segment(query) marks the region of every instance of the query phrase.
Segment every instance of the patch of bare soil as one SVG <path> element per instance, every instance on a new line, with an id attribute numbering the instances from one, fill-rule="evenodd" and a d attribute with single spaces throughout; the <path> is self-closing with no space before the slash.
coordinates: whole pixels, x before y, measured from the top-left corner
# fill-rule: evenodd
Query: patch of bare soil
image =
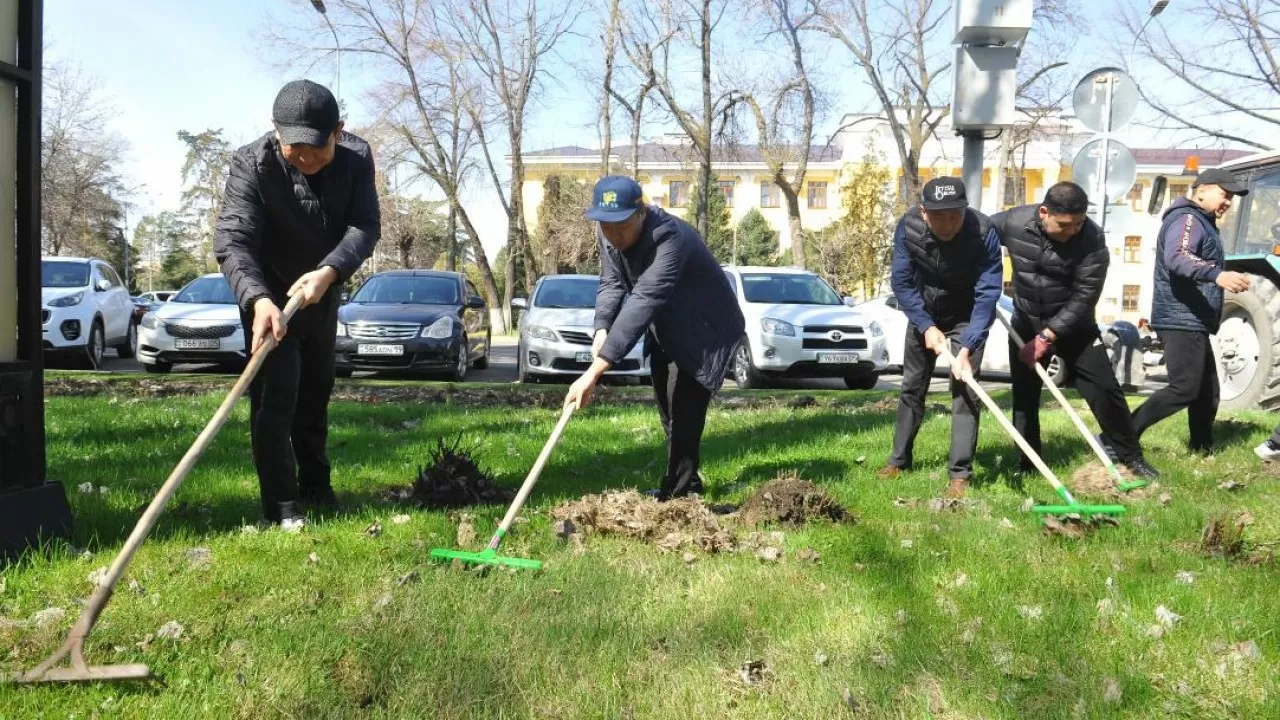
<path id="1" fill-rule="evenodd" d="M 684 548 L 695 548 L 710 553 L 734 551 L 737 545 L 734 535 L 702 501 L 695 497 L 678 498 L 662 503 L 631 489 L 588 496 L 559 505 L 550 512 L 555 521 L 567 521 L 568 525 L 558 523 L 559 527 L 571 527 L 582 533 L 628 537 L 657 545 L 662 551 L 672 551 Z"/>
<path id="2" fill-rule="evenodd" d="M 1103 527 L 1113 527 L 1119 524 L 1116 518 L 1106 515 L 1096 515 L 1085 517 L 1078 514 L 1069 514 L 1060 516 L 1044 516 L 1042 532 L 1048 536 L 1056 536 L 1079 539 Z"/>
<path id="3" fill-rule="evenodd" d="M 748 498 L 738 513 L 739 521 L 745 525 L 753 526 L 771 524 L 793 527 L 818 519 L 840 522 L 854 519 L 847 511 L 819 487 L 794 475 L 776 478 L 767 483 Z"/>
<path id="4" fill-rule="evenodd" d="M 509 503 L 514 496 L 512 492 L 494 484 L 492 476 L 481 468 L 474 457 L 475 448 L 462 446 L 460 438 L 452 441 L 438 440 L 435 448 L 431 452 L 429 465 L 421 469 L 406 499 L 419 507 L 435 509 L 463 507 L 472 505 Z"/>
<path id="5" fill-rule="evenodd" d="M 1251 565 L 1273 565 L 1275 561 L 1275 547 L 1280 543 L 1254 541 L 1247 538 L 1249 527 L 1255 522 L 1253 517 L 1248 511 L 1237 513 L 1225 513 L 1212 517 L 1202 531 L 1199 548 L 1206 555 L 1233 561 L 1238 561 Z"/>
<path id="6" fill-rule="evenodd" d="M 1143 487 L 1124 492 L 1118 488 L 1116 479 L 1102 464 L 1095 461 L 1084 464 L 1075 470 L 1071 477 L 1069 487 L 1074 494 L 1086 497 L 1116 499 L 1146 499 L 1160 492 L 1159 482 L 1153 482 Z M 1126 483 L 1138 478 L 1123 465 L 1116 465 L 1117 469 Z"/>

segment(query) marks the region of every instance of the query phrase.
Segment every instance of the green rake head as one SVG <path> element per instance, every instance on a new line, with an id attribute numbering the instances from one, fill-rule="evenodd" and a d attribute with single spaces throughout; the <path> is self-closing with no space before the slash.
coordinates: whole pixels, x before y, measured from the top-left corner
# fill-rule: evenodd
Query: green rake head
<path id="1" fill-rule="evenodd" d="M 1083 516 L 1092 515 L 1123 515 L 1126 511 L 1126 507 L 1119 505 L 1100 505 L 1071 504 L 1067 505 L 1040 505 L 1032 507 L 1032 512 L 1039 515 L 1057 515 L 1078 514 Z"/>
<path id="2" fill-rule="evenodd" d="M 433 561 L 439 563 L 449 563 L 456 560 L 466 565 L 493 565 L 509 567 L 520 570 L 540 571 L 543 565 L 542 561 L 515 557 L 499 556 L 496 549 L 491 548 L 480 552 L 468 552 L 437 548 L 431 551 L 430 556 Z"/>
<path id="3" fill-rule="evenodd" d="M 1129 491 L 1145 487 L 1149 484 L 1146 480 L 1140 479 L 1135 479 L 1131 481 L 1123 482 L 1117 484 L 1117 489 L 1123 492 L 1129 492 Z"/>

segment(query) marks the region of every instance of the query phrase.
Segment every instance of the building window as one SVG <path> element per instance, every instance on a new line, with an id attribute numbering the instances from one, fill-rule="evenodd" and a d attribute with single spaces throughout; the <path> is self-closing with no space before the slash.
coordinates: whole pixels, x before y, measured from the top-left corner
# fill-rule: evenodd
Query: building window
<path id="1" fill-rule="evenodd" d="M 827 182 L 811 182 L 807 184 L 808 208 L 813 209 L 827 209 Z"/>
<path id="2" fill-rule="evenodd" d="M 1189 189 L 1189 184 L 1169 184 L 1168 188 L 1169 196 L 1169 204 L 1178 199 L 1186 197 Z"/>
<path id="3" fill-rule="evenodd" d="M 1142 183 L 1135 183 L 1130 190 L 1127 197 L 1130 203 L 1131 209 L 1135 212 L 1141 212 L 1143 208 L 1142 202 L 1144 187 Z"/>
<path id="4" fill-rule="evenodd" d="M 717 188 L 725 202 L 725 205 L 728 209 L 734 207 L 734 197 L 735 181 L 717 181 Z"/>
<path id="5" fill-rule="evenodd" d="M 1126 236 L 1124 243 L 1124 262 L 1129 263 L 1140 263 L 1141 240 L 1141 236 Z"/>
<path id="6" fill-rule="evenodd" d="M 776 208 L 781 206 L 781 194 L 780 189 L 774 182 L 766 181 L 761 183 L 760 188 L 760 206 L 764 208 Z"/>
<path id="7" fill-rule="evenodd" d="M 1140 285 L 1124 285 L 1122 289 L 1122 312 L 1138 312 L 1139 308 Z"/>
<path id="8" fill-rule="evenodd" d="M 671 181 L 669 184 L 669 206 L 675 208 L 680 208 L 687 207 L 689 198 L 689 185 L 688 181 Z"/>
<path id="9" fill-rule="evenodd" d="M 1022 174 L 1006 173 L 1004 178 L 1003 201 L 1003 206 L 1006 208 L 1022 205 L 1025 201 L 1026 195 L 1026 179 Z"/>

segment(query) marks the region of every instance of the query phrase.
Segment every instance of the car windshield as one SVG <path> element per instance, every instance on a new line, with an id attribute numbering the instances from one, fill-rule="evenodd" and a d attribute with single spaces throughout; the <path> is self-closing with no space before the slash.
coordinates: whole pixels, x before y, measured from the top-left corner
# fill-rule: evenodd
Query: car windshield
<path id="1" fill-rule="evenodd" d="M 591 278 L 554 278 L 544 280 L 538 289 L 534 299 L 534 306 L 542 308 L 560 308 L 589 309 L 594 308 L 599 281 L 595 276 Z"/>
<path id="2" fill-rule="evenodd" d="M 459 283 L 455 279 L 446 277 L 414 276 L 375 276 L 367 281 L 356 293 L 350 301 L 354 303 L 384 304 L 459 305 Z"/>
<path id="3" fill-rule="evenodd" d="M 838 294 L 824 281 L 816 275 L 795 273 L 743 273 L 742 278 L 743 295 L 749 303 L 823 305 L 841 305 L 842 301 Z"/>
<path id="4" fill-rule="evenodd" d="M 196 279 L 183 288 L 171 301 L 178 303 L 224 304 L 236 305 L 236 299 L 229 284 L 224 276 L 210 276 Z"/>
<path id="5" fill-rule="evenodd" d="M 67 288 L 84 287 L 89 284 L 89 264 L 85 262 L 61 261 L 42 261 L 42 288 Z"/>

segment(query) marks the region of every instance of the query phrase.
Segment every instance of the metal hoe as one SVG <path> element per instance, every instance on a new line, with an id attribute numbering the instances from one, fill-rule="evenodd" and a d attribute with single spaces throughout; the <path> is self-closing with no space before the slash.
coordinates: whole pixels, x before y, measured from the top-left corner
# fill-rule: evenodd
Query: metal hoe
<path id="1" fill-rule="evenodd" d="M 1124 492 L 1144 487 L 1148 484 L 1145 480 L 1137 479 L 1130 481 L 1126 480 L 1097 439 L 1085 424 L 1080 416 L 1040 364 L 1036 363 L 1035 368 L 1041 379 L 1068 415 L 1102 464 L 1114 478 L 1118 489 Z M 1025 343 L 1013 328 L 1010 322 L 998 309 L 996 315 L 1005 326 L 1009 336 L 1020 351 Z"/>
<path id="2" fill-rule="evenodd" d="M 1043 475 L 1066 504 L 1061 506 L 1036 506 L 1031 510 L 1038 514 L 1052 514 L 1057 515 L 1077 513 L 1083 515 L 1114 515 L 1126 513 L 1126 508 L 1120 505 L 1082 505 L 1077 501 L 1025 439 L 1017 431 L 995 402 L 974 378 L 971 373 L 963 373 L 963 380 L 973 392 L 984 404 L 1006 432 Z M 944 348 L 941 354 L 954 367 L 955 360 L 948 348 Z"/>
<path id="3" fill-rule="evenodd" d="M 260 350 L 255 353 L 219 408 L 154 497 L 109 568 L 106 577 L 94 591 L 72 631 L 59 649 L 31 671 L 12 675 L 12 681 L 22 683 L 144 680 L 152 677 L 148 666 L 141 663 L 89 666 L 84 659 L 84 643 L 113 594 L 115 588 L 139 548 L 148 536 L 168 502 L 183 483 L 201 455 L 209 446 L 260 369 L 268 353 L 276 347 L 275 339 L 269 335 Z M 290 299 L 282 312 L 282 320 L 287 324 L 301 304 L 302 298 L 300 294 Z M 65 659 L 69 659 L 71 667 L 55 667 Z"/>
<path id="4" fill-rule="evenodd" d="M 431 551 L 430 556 L 434 562 L 450 562 L 455 560 L 464 564 L 479 565 L 496 565 L 535 571 L 542 569 L 542 561 L 517 557 L 499 556 L 497 550 L 532 490 L 575 409 L 576 405 L 570 404 L 565 407 L 553 431 L 495 533 L 484 551 L 477 553 L 438 548 Z"/>

